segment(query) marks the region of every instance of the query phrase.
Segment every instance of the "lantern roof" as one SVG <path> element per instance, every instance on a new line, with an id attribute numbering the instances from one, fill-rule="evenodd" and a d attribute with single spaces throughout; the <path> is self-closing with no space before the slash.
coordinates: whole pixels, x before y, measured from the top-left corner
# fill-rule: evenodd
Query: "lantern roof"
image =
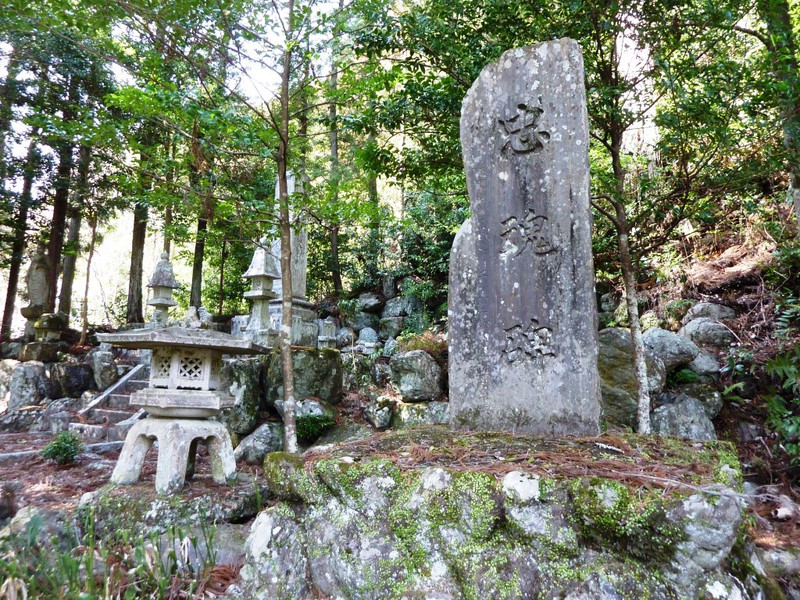
<path id="1" fill-rule="evenodd" d="M 212 330 L 180 327 L 169 327 L 153 329 L 138 329 L 115 333 L 97 334 L 98 340 L 122 347 L 127 348 L 150 349 L 164 347 L 209 349 L 218 351 L 223 354 L 255 354 L 269 352 L 269 348 L 229 334 Z"/>
<path id="2" fill-rule="evenodd" d="M 250 265 L 248 269 L 244 274 L 243 277 L 248 279 L 260 276 L 264 276 L 274 280 L 281 278 L 276 259 L 268 250 L 267 245 L 267 238 L 263 237 L 255 251 Z"/>

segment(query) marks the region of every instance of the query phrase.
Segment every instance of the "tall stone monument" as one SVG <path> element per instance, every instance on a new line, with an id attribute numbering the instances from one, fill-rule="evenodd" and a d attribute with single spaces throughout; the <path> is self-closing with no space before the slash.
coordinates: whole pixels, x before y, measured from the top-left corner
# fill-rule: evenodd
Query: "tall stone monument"
<path id="1" fill-rule="evenodd" d="M 597 369 L 597 315 L 592 254 L 588 151 L 588 129 L 582 56 L 577 41 L 563 39 L 506 52 L 498 61 L 486 67 L 470 89 L 462 105 L 461 137 L 472 215 L 460 228 L 451 251 L 449 314 L 449 364 L 451 421 L 455 428 L 558 434 L 592 435 L 599 432 L 600 398 Z"/>

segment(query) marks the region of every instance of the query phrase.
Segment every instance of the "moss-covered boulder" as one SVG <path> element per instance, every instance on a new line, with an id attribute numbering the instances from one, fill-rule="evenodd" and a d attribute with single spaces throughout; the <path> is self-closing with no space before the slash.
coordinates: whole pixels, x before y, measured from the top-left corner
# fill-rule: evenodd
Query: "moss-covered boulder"
<path id="1" fill-rule="evenodd" d="M 295 398 L 300 399 L 311 397 L 317 397 L 330 404 L 338 404 L 342 397 L 342 383 L 343 373 L 341 353 L 337 350 L 324 348 L 300 348 L 291 350 L 294 370 L 294 380 Z M 271 357 L 266 375 L 266 398 L 268 406 L 275 407 L 278 400 L 283 398 L 283 378 L 280 354 L 276 352 Z"/>
<path id="2" fill-rule="evenodd" d="M 234 406 L 221 411 L 214 417 L 225 424 L 234 439 L 240 439 L 254 431 L 258 424 L 258 416 L 262 405 L 264 385 L 262 380 L 263 376 L 264 365 L 267 359 L 262 356 L 252 358 L 239 358 L 224 362 L 222 373 L 222 389 L 229 392 L 235 399 Z"/>
<path id="3" fill-rule="evenodd" d="M 453 598 L 461 599 L 606 598 L 694 599 L 707 596 L 708 589 L 728 589 L 734 580 L 725 567 L 740 530 L 742 509 L 733 489 L 718 484 L 719 474 L 739 468 L 727 444 L 719 443 L 705 445 L 635 437 L 561 441 L 490 434 L 459 435 L 440 427 L 386 433 L 309 456 L 273 454 L 265 462 L 265 476 L 278 501 L 258 516 L 248 538 L 241 585 L 245 596 L 295 600 L 309 594 L 348 599 Z M 657 463 L 661 478 L 650 476 Z M 580 474 L 595 470 L 592 478 Z"/>

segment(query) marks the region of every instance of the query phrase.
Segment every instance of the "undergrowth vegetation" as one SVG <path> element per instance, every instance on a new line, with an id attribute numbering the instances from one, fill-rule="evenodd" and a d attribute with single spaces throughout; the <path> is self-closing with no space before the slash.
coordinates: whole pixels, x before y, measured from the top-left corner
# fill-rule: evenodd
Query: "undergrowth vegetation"
<path id="1" fill-rule="evenodd" d="M 58 600 L 102 598 L 108 600 L 212 598 L 222 593 L 237 574 L 238 566 L 216 566 L 212 543 L 215 529 L 204 526 L 197 535 L 190 535 L 173 527 L 163 536 L 155 532 L 146 537 L 115 544 L 95 539 L 93 518 L 88 518 L 82 538 L 76 533 L 51 535 L 42 516 L 34 515 L 22 530 L 0 540 L 0 598 L 7 600 L 34 598 Z"/>

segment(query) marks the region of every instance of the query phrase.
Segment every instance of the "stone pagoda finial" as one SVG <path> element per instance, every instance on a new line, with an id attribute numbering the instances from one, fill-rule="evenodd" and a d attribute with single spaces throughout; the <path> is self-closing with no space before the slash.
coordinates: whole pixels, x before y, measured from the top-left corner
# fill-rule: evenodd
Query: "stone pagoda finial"
<path id="1" fill-rule="evenodd" d="M 163 327 L 167 325 L 168 321 L 168 309 L 176 305 L 176 301 L 172 298 L 173 290 L 179 287 L 174 275 L 172 266 L 169 260 L 169 254 L 166 252 L 162 252 L 161 257 L 156 266 L 147 287 L 153 289 L 153 296 L 147 305 L 151 305 L 155 308 L 151 322 L 151 326 L 156 327 Z"/>

